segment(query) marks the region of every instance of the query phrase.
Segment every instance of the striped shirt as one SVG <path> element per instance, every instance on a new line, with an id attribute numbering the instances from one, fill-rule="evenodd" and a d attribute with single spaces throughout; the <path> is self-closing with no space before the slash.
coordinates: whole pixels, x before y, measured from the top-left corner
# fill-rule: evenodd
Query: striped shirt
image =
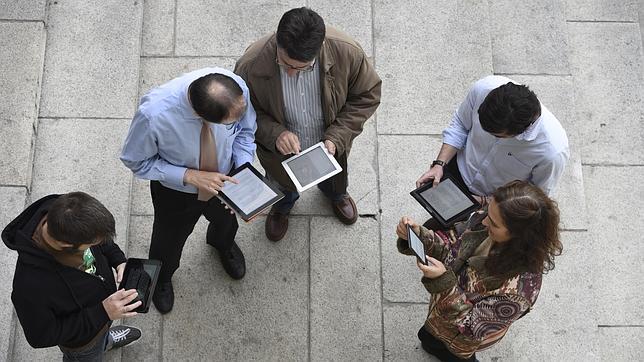
<path id="1" fill-rule="evenodd" d="M 301 148 L 305 149 L 319 142 L 323 139 L 325 131 L 325 124 L 321 102 L 320 70 L 318 61 L 316 61 L 313 70 L 309 72 L 297 72 L 294 76 L 289 76 L 284 68 L 280 66 L 280 74 L 284 104 L 286 128 L 297 135 L 300 141 Z"/>

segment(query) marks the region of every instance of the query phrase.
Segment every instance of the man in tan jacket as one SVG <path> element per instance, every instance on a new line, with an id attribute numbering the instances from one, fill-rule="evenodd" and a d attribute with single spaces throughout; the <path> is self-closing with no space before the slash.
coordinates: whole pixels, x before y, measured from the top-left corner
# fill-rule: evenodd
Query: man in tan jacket
<path id="1" fill-rule="evenodd" d="M 343 172 L 317 185 L 331 201 L 334 212 L 340 221 L 348 225 L 355 223 L 358 213 L 355 203 L 347 192 L 348 181 L 347 161 L 353 139 L 361 133 L 365 122 L 375 111 L 380 103 L 381 81 L 363 50 L 356 41 L 338 30 L 325 26 L 322 18 L 312 10 L 304 7 L 287 11 L 281 19 L 276 33 L 264 37 L 249 46 L 244 55 L 237 62 L 235 72 L 245 80 L 250 90 L 252 103 L 256 111 L 258 128 L 256 134 L 257 151 L 259 159 L 269 177 L 277 182 L 285 192 L 286 197 L 273 206 L 266 220 L 266 236 L 273 241 L 281 241 L 288 228 L 288 214 L 299 196 L 281 164 L 283 160 L 321 141 L 334 156 L 342 167 Z"/>

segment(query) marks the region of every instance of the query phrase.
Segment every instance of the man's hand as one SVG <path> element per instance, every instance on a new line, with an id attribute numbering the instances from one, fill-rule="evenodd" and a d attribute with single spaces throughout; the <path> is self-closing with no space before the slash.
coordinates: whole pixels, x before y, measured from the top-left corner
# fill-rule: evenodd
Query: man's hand
<path id="1" fill-rule="evenodd" d="M 416 188 L 420 187 L 424 184 L 428 183 L 431 180 L 433 180 L 433 186 L 436 187 L 439 183 L 443 175 L 443 166 L 435 165 L 422 175 L 416 182 Z"/>
<path id="2" fill-rule="evenodd" d="M 225 181 L 229 181 L 238 185 L 238 181 L 231 177 L 217 172 L 211 172 L 188 169 L 184 175 L 184 183 L 190 184 L 200 189 L 208 191 L 217 194 L 223 187 Z"/>
<path id="3" fill-rule="evenodd" d="M 331 155 L 335 155 L 336 151 L 336 147 L 334 143 L 333 142 L 329 140 L 325 140 L 324 142 L 325 146 Z"/>
<path id="4" fill-rule="evenodd" d="M 105 310 L 111 320 L 115 320 L 123 318 L 128 318 L 137 315 L 137 313 L 132 311 L 141 305 L 142 301 L 138 301 L 130 305 L 126 305 L 136 298 L 138 294 L 136 289 L 132 289 L 128 290 L 120 290 L 107 297 L 102 303 Z"/>
<path id="5" fill-rule="evenodd" d="M 430 279 L 434 279 L 439 277 L 447 271 L 443 263 L 436 259 L 429 256 L 425 256 L 428 262 L 428 266 L 423 264 L 417 260 L 417 266 L 422 272 L 424 276 Z"/>
<path id="6" fill-rule="evenodd" d="M 283 155 L 295 154 L 299 154 L 300 150 L 300 143 L 299 139 L 297 135 L 289 131 L 283 131 L 278 137 L 276 141 L 276 147 L 279 152 Z"/>
<path id="7" fill-rule="evenodd" d="M 116 282 L 118 286 L 121 283 L 125 267 L 126 263 L 124 262 L 120 264 L 116 267 L 117 276 L 116 274 Z"/>
<path id="8" fill-rule="evenodd" d="M 403 217 L 402 217 L 398 225 L 397 224 L 396 232 L 398 236 L 399 237 L 404 240 L 408 240 L 407 231 L 407 225 L 408 225 L 412 228 L 413 232 L 417 234 L 418 236 L 420 233 L 420 227 L 415 221 L 410 218 L 406 216 L 405 216 Z"/>

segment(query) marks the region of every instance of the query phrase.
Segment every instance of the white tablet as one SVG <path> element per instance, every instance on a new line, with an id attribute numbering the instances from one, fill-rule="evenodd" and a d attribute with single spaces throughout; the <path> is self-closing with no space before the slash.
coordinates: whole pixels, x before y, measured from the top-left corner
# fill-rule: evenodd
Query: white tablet
<path id="1" fill-rule="evenodd" d="M 320 142 L 292 157 L 282 162 L 282 164 L 295 186 L 298 192 L 302 192 L 315 185 L 341 172 L 342 168 L 331 154 L 327 150 L 323 142 Z"/>

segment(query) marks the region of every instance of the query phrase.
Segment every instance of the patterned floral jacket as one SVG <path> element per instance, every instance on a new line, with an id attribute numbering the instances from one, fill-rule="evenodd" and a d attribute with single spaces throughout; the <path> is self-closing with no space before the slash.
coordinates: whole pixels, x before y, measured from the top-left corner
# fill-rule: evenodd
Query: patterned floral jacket
<path id="1" fill-rule="evenodd" d="M 427 331 L 442 341 L 452 353 L 462 358 L 468 358 L 477 351 L 488 348 L 503 337 L 512 323 L 527 313 L 535 302 L 541 287 L 542 275 L 529 272 L 520 267 L 506 274 L 493 276 L 488 274 L 485 267 L 486 256 L 474 256 L 475 249 L 488 237 L 487 232 L 479 222 L 471 230 L 462 223 L 448 231 L 436 231 L 433 239 L 428 229 L 421 226 L 420 237 L 424 244 L 427 254 L 443 262 L 448 272 L 435 279 L 423 277 L 421 281 L 432 297 L 429 306 L 429 312 L 424 325 Z M 407 255 L 414 255 L 406 240 L 398 239 L 397 246 L 400 252 Z"/>

